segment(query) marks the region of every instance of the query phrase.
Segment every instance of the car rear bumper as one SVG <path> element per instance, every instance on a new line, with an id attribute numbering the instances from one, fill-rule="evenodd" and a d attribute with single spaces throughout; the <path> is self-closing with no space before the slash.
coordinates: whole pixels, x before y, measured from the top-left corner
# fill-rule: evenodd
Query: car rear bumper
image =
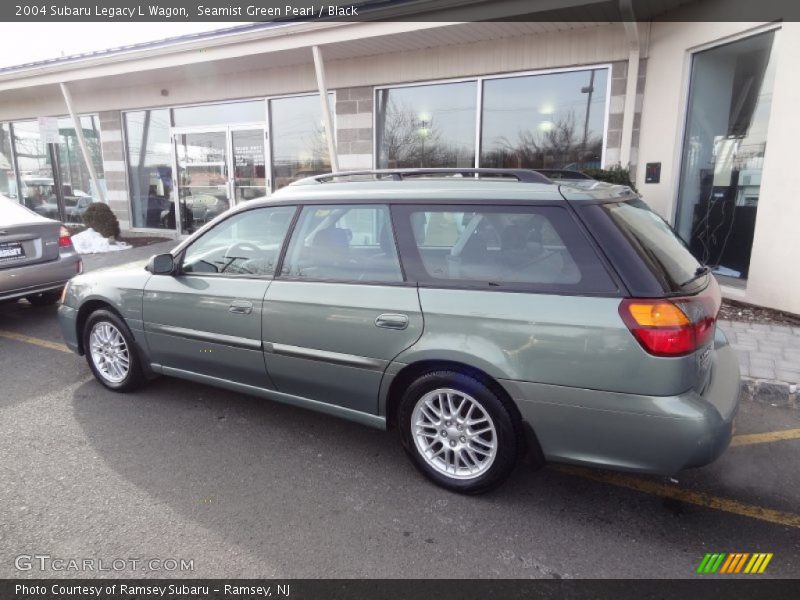
<path id="1" fill-rule="evenodd" d="M 61 289 L 67 281 L 78 273 L 81 260 L 79 253 L 68 253 L 60 256 L 57 260 L 19 267 L 12 267 L 0 270 L 0 300 L 10 300 L 24 297 L 33 294 Z"/>
<path id="2" fill-rule="evenodd" d="M 533 428 L 546 460 L 630 471 L 669 475 L 686 468 L 701 466 L 712 462 L 724 452 L 730 442 L 740 394 L 740 377 L 737 357 L 721 331 L 717 330 L 711 378 L 702 393 L 691 391 L 675 396 L 645 396 L 518 382 L 501 382 L 516 401 L 524 420 Z"/>

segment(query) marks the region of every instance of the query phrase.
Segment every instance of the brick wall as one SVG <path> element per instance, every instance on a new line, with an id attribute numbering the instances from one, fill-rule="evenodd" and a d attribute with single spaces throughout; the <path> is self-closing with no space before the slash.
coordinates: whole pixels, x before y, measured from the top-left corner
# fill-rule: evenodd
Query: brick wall
<path id="1" fill-rule="evenodd" d="M 605 161 L 607 167 L 619 164 L 620 159 L 626 88 L 627 88 L 628 61 L 620 61 L 612 63 L 611 84 L 611 90 L 609 104 L 609 111 Z M 636 90 L 635 109 L 633 122 L 632 143 L 630 158 L 631 179 L 635 179 L 635 172 L 638 155 L 639 136 L 644 86 L 646 77 L 646 59 L 640 59 Z"/>
<path id="2" fill-rule="evenodd" d="M 357 87 L 357 88 L 336 89 L 336 134 L 339 165 L 340 170 L 365 169 L 372 169 L 373 157 L 373 87 Z"/>

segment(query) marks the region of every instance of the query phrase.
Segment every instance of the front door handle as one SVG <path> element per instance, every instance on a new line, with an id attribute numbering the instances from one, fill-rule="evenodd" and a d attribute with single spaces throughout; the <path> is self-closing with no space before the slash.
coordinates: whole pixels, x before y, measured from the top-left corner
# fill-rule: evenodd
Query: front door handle
<path id="1" fill-rule="evenodd" d="M 230 305 L 228 310 L 232 313 L 239 314 L 252 314 L 253 306 L 251 302 L 243 300 L 234 300 Z"/>
<path id="2" fill-rule="evenodd" d="M 377 327 L 400 330 L 403 330 L 407 328 L 409 323 L 409 319 L 407 315 L 399 314 L 386 313 L 378 316 L 375 320 L 375 324 Z"/>

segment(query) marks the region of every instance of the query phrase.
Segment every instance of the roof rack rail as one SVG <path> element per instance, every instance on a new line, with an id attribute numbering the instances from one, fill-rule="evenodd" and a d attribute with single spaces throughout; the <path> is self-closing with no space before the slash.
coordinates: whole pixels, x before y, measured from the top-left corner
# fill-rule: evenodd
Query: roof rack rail
<path id="1" fill-rule="evenodd" d="M 550 179 L 534 170 L 522 169 L 480 168 L 412 168 L 410 169 L 382 169 L 343 171 L 312 176 L 308 179 L 321 183 L 330 182 L 340 178 L 371 175 L 377 178 L 383 178 L 401 181 L 406 178 L 428 175 L 460 175 L 464 177 L 472 177 L 484 175 L 513 177 L 523 183 L 553 183 Z"/>

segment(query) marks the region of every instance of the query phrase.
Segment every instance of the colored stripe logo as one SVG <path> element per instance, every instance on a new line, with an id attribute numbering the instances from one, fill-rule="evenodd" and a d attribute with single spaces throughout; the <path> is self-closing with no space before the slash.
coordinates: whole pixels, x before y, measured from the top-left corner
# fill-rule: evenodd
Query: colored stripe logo
<path id="1" fill-rule="evenodd" d="M 707 553 L 697 568 L 696 573 L 701 574 L 762 574 L 773 557 L 773 553 Z"/>

